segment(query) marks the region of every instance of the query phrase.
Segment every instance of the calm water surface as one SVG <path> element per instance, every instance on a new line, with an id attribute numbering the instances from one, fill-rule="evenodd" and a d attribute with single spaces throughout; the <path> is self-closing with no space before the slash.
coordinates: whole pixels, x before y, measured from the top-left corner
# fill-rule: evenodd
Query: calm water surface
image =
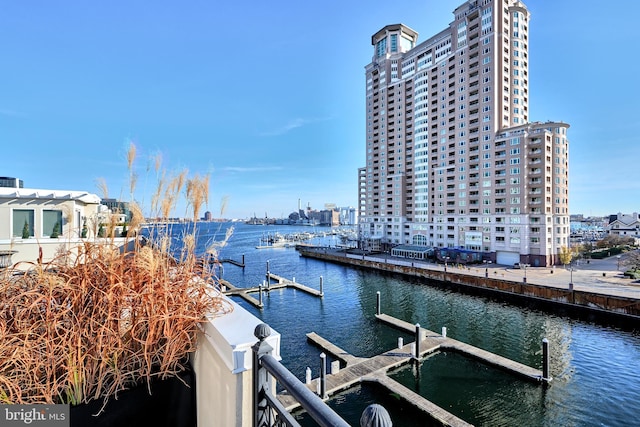
<path id="1" fill-rule="evenodd" d="M 236 286 L 249 287 L 263 283 L 268 260 L 271 272 L 317 288 L 322 275 L 325 295 L 322 299 L 292 290 L 274 291 L 265 296 L 263 309 L 259 310 L 239 299 L 234 300 L 281 334 L 282 363 L 303 381 L 307 365 L 318 376 L 320 349 L 307 343 L 306 333 L 315 332 L 356 356 L 370 357 L 396 347 L 399 335 L 407 342 L 414 339 L 374 320 L 376 292 L 380 291 L 383 312 L 434 331 L 446 326 L 448 336 L 541 370 L 541 340 L 546 337 L 550 342 L 552 382 L 549 387 L 531 383 L 455 353 L 439 352 L 424 359 L 418 368 L 407 366 L 391 373 L 391 377 L 464 420 L 478 426 L 615 426 L 640 425 L 640 334 L 592 324 L 426 286 L 415 281 L 358 270 L 339 265 L 301 257 L 291 248 L 255 249 L 261 236 L 278 231 L 284 234 L 300 231 L 314 231 L 308 227 L 235 225 L 233 234 L 227 245 L 220 249 L 220 257 L 240 260 L 245 255 L 246 268 L 225 264 L 221 275 Z M 362 410 L 370 403 L 381 403 L 390 411 L 395 427 L 429 425 L 429 419 L 382 389 L 365 385 L 348 390 L 332 399 L 330 405 L 352 425 L 357 425 Z M 222 239 L 229 224 L 199 223 L 199 249 Z M 336 238 L 325 237 L 323 243 L 336 244 Z"/>

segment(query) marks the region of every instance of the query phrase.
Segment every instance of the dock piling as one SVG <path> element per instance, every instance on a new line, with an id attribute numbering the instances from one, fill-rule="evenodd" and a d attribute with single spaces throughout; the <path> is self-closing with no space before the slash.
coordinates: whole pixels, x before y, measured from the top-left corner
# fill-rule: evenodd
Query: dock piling
<path id="1" fill-rule="evenodd" d="M 543 381 L 548 382 L 552 379 L 551 378 L 549 372 L 550 359 L 549 352 L 549 343 L 547 338 L 542 339 L 542 358 L 543 356 L 542 377 Z"/>
<path id="2" fill-rule="evenodd" d="M 320 392 L 319 394 L 322 399 L 326 399 L 327 398 L 326 391 L 326 355 L 324 352 L 320 354 L 321 363 L 320 372 Z"/>
<path id="3" fill-rule="evenodd" d="M 404 345 L 403 339 L 402 337 L 398 337 L 398 349 L 401 349 Z"/>
<path id="4" fill-rule="evenodd" d="M 446 338 L 447 336 L 447 328 L 443 326 L 442 328 L 442 332 L 441 334 L 443 338 Z"/>
<path id="5" fill-rule="evenodd" d="M 305 374 L 306 374 L 305 378 L 305 382 L 307 385 L 311 384 L 312 376 L 312 372 L 310 367 L 307 367 L 306 370 Z"/>
<path id="6" fill-rule="evenodd" d="M 267 260 L 266 265 L 266 276 L 267 288 L 268 288 L 270 281 L 270 262 L 271 261 Z"/>
<path id="7" fill-rule="evenodd" d="M 419 361 L 420 357 L 420 340 L 421 342 L 420 324 L 416 322 L 415 327 L 415 340 L 416 344 L 415 349 L 415 357 L 416 361 Z"/>
<path id="8" fill-rule="evenodd" d="M 261 308 L 263 305 L 263 289 L 262 285 L 259 285 L 259 304 Z"/>
<path id="9" fill-rule="evenodd" d="M 376 293 L 376 314 L 379 315 L 381 314 L 381 308 L 380 293 L 378 290 Z"/>
<path id="10" fill-rule="evenodd" d="M 323 296 L 324 295 L 323 288 L 323 276 L 320 276 L 320 296 Z"/>

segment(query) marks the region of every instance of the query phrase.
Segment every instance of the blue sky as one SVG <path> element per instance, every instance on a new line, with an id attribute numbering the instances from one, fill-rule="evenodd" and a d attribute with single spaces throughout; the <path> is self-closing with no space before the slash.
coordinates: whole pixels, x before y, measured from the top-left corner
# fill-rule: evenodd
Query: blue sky
<path id="1" fill-rule="evenodd" d="M 212 176 L 209 209 L 218 217 L 222 199 L 228 200 L 223 217 L 284 216 L 297 209 L 298 202 L 321 210 L 325 203 L 356 206 L 357 196 L 357 168 L 364 165 L 365 118 L 364 99 L 364 67 L 372 57 L 371 35 L 387 24 L 402 23 L 415 29 L 424 40 L 449 25 L 460 0 L 406 0 L 401 5 L 375 0 L 313 2 L 276 0 L 270 2 L 174 1 L 0 1 L 0 175 L 22 178 L 26 187 L 92 191 L 102 196 L 96 182 L 104 178 L 111 197 L 129 198 L 125 150 L 131 140 L 138 146 L 138 199 L 146 210 L 156 179 L 148 169 L 148 158 L 160 152 L 167 172 L 188 171 Z M 638 100 L 636 31 L 633 25 L 620 21 L 625 15 L 638 16 L 640 3 L 634 0 L 616 2 L 612 8 L 594 0 L 525 1 L 532 14 L 530 29 L 530 118 L 536 121 L 555 120 L 570 123 L 570 212 L 594 215 L 639 211 L 640 182 L 633 174 L 640 158 Z M 183 205 L 175 215 L 186 216 Z"/>

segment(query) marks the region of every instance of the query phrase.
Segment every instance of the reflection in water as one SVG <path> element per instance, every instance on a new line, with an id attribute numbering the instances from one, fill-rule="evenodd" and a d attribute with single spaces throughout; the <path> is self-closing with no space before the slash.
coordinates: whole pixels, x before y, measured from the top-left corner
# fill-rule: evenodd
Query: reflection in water
<path id="1" fill-rule="evenodd" d="M 261 235 L 276 232 L 311 231 L 307 228 L 238 225 L 227 246 L 221 249 L 221 257 L 239 259 L 245 254 L 246 269 L 225 264 L 224 277 L 235 285 L 245 287 L 255 286 L 263 281 L 268 260 L 272 272 L 313 287 L 319 287 L 319 277 L 323 275 L 325 297 L 321 299 L 293 290 L 280 290 L 266 294 L 264 310 L 258 310 L 239 299 L 234 300 L 282 334 L 281 349 L 284 365 L 300 379 L 304 379 L 306 366 L 311 367 L 314 377 L 318 376 L 320 350 L 307 342 L 306 333 L 315 332 L 356 356 L 370 357 L 396 347 L 399 335 L 408 343 L 413 337 L 375 321 L 376 290 L 381 292 L 382 312 L 437 332 L 446 325 L 448 336 L 541 370 L 541 341 L 546 337 L 550 343 L 551 374 L 554 379 L 548 388 L 521 379 L 455 353 L 438 353 L 420 363 L 419 377 L 409 366 L 394 372 L 392 376 L 457 416 L 475 425 L 618 426 L 634 424 L 640 417 L 640 389 L 637 373 L 640 369 L 640 334 L 591 324 L 427 286 L 420 282 L 300 257 L 294 249 L 255 250 Z M 351 425 L 358 425 L 359 416 L 368 403 L 381 402 L 391 413 L 395 406 L 404 408 L 391 416 L 395 427 L 425 425 L 424 416 L 414 413 L 410 406 L 399 405 L 395 397 L 375 387 L 365 386 L 349 390 L 332 400 L 332 404 Z M 200 224 L 200 243 L 223 239 L 225 224 Z"/>

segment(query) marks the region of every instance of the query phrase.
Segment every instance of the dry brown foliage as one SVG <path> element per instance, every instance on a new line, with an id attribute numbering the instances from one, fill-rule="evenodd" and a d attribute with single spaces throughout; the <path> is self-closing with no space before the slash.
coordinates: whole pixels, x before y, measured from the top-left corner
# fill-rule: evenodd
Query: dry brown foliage
<path id="1" fill-rule="evenodd" d="M 46 266 L 36 265 L 28 272 L 6 271 L 0 277 L 0 369 L 0 403 L 84 403 L 94 399 L 105 399 L 140 382 L 147 382 L 154 377 L 167 377 L 183 370 L 189 354 L 195 350 L 197 329 L 207 316 L 221 315 L 231 310 L 231 305 L 214 290 L 213 281 L 194 256 L 184 256 L 179 264 L 164 251 L 146 245 L 131 253 L 122 253 L 114 247 L 103 243 L 86 245 L 83 252 L 72 265 L 54 262 Z"/>
<path id="2" fill-rule="evenodd" d="M 116 246 L 113 232 L 117 215 L 112 215 L 107 227 L 109 239 L 86 241 L 83 247 L 64 250 L 49 264 L 35 263 L 25 272 L 24 265 L 0 272 L 0 403 L 68 403 L 73 405 L 116 396 L 118 392 L 152 379 L 172 376 L 185 369 L 189 355 L 196 349 L 197 333 L 205 320 L 232 311 L 232 305 L 215 289 L 215 278 L 196 255 L 195 226 L 192 233 L 180 236 L 181 246 L 177 259 L 173 254 L 171 228 L 164 228 L 154 240 L 143 246 L 137 238 L 131 252 L 122 251 Z M 167 181 L 165 171 L 160 171 L 160 155 L 155 157 L 155 171 L 161 175 L 152 200 L 152 211 L 157 210 L 166 219 L 174 208 L 183 187 L 187 186 L 187 203 L 193 207 L 195 219 L 202 204 L 208 201 L 208 176 L 187 180 L 186 170 Z M 127 236 L 136 236 L 144 219 L 141 207 L 132 200 L 130 207 L 132 214 Z M 131 144 L 127 156 L 132 192 L 138 177 L 132 170 L 136 152 L 135 145 Z M 107 198 L 108 189 L 103 179 L 97 183 Z M 92 217 L 93 236 L 97 236 L 99 223 Z M 211 249 L 207 255 L 217 255 L 216 249 Z"/>

